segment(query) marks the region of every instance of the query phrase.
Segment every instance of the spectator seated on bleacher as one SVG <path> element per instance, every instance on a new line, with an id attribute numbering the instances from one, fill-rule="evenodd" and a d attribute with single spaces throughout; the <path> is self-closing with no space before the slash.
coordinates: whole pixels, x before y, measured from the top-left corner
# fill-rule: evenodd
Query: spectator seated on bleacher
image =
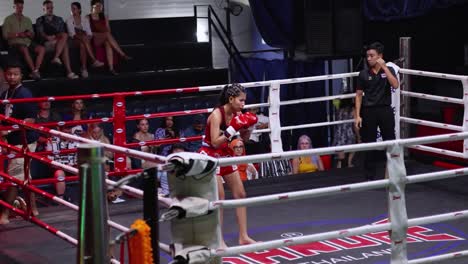
<path id="1" fill-rule="evenodd" d="M 134 142 L 142 142 L 154 140 L 154 134 L 150 132 L 149 131 L 149 123 L 147 119 L 139 119 L 141 120 L 137 120 L 137 127 L 138 131 L 134 134 L 133 139 Z M 141 145 L 140 150 L 144 152 L 153 153 L 155 147 L 146 145 Z M 147 168 L 154 167 L 151 162 L 145 161 L 146 160 L 141 160 L 141 168 L 145 169 Z"/>
<path id="2" fill-rule="evenodd" d="M 39 102 L 38 105 L 38 111 L 35 124 L 36 123 L 40 124 L 38 123 L 56 122 L 61 120 L 61 118 L 59 114 L 54 111 L 51 110 L 51 102 L 49 101 L 45 101 L 43 102 Z"/>
<path id="3" fill-rule="evenodd" d="M 205 133 L 205 128 L 206 120 L 204 115 L 202 114 L 198 114 L 193 118 L 193 122 L 191 126 L 185 129 L 183 133 L 185 138 L 186 137 L 203 136 Z M 199 148 L 200 149 L 202 141 L 198 140 L 199 141 L 195 141 L 187 142 L 186 145 L 187 151 L 192 152 L 197 152 Z"/>
<path id="4" fill-rule="evenodd" d="M 89 119 L 89 115 L 87 114 L 85 105 L 82 99 L 76 99 L 78 100 L 74 100 L 71 106 L 71 111 L 67 113 L 62 113 L 62 119 L 63 121 L 67 121 L 82 120 Z M 84 125 L 75 125 L 73 128 L 73 133 L 79 135 L 81 135 L 87 131 L 88 127 L 86 124 L 82 124 Z"/>
<path id="5" fill-rule="evenodd" d="M 87 67 L 88 56 L 91 60 L 91 67 L 100 67 L 104 66 L 104 63 L 96 59 L 90 43 L 92 36 L 92 32 L 90 26 L 89 19 L 82 17 L 81 3 L 77 2 L 73 2 L 71 5 L 71 15 L 66 21 L 68 33 L 72 39 L 76 46 L 78 46 L 80 51 L 81 75 L 82 78 L 89 78 L 89 73 Z"/>
<path id="6" fill-rule="evenodd" d="M 305 173 L 319 171 L 324 171 L 324 166 L 321 159 L 319 155 L 313 155 L 311 156 L 305 156 L 293 159 L 292 162 L 293 173 L 296 174 L 301 173 Z M 297 147 L 298 150 L 304 150 L 312 148 L 312 142 L 309 136 L 305 135 L 299 136 Z"/>
<path id="7" fill-rule="evenodd" d="M 104 135 L 104 131 L 101 125 L 102 124 L 94 123 L 89 125 L 88 130 L 85 136 L 85 138 L 98 141 L 102 143 L 109 144 L 110 144 L 110 141 L 108 137 Z M 113 152 L 106 150 L 104 152 L 104 156 L 106 160 L 108 160 L 112 161 L 113 159 Z"/>
<path id="8" fill-rule="evenodd" d="M 50 138 L 39 137 L 35 152 L 52 151 L 56 154 L 48 154 L 48 158 L 54 161 L 70 166 L 77 166 L 77 153 L 63 154 L 58 154 L 61 150 L 76 149 L 78 142 L 66 140 L 55 136 Z M 57 196 L 67 199 L 69 197 L 64 197 L 66 189 L 65 176 L 65 172 L 60 169 L 56 169 L 35 159 L 33 159 L 31 163 L 31 177 L 34 179 L 41 179 L 54 177 L 57 181 L 55 184 L 55 191 Z M 72 126 L 63 126 L 59 129 L 65 133 L 71 133 Z"/>
<path id="9" fill-rule="evenodd" d="M 66 32 L 66 26 L 64 20 L 60 17 L 53 14 L 54 7 L 52 0 L 47 0 L 43 2 L 43 7 L 44 15 L 40 16 L 36 21 L 36 27 L 37 37 L 39 41 L 46 49 L 46 51 L 50 51 L 55 54 L 50 62 L 59 66 L 64 66 L 66 71 L 66 77 L 69 79 L 77 79 L 78 77 L 71 69 L 68 41 L 68 35 Z"/>
<path id="10" fill-rule="evenodd" d="M 34 32 L 31 19 L 23 15 L 24 0 L 14 0 L 14 4 L 15 12 L 5 18 L 2 27 L 2 32 L 3 38 L 7 40 L 11 53 L 19 53 L 24 59 L 30 71 L 29 75 L 32 79 L 37 80 L 42 79 L 39 71 L 42 64 L 45 52 L 45 48 L 43 46 L 33 42 L 34 36 Z M 33 52 L 36 56 L 34 63 L 30 53 Z"/>
<path id="11" fill-rule="evenodd" d="M 155 139 L 170 139 L 182 137 L 184 136 L 183 131 L 181 134 L 176 125 L 173 117 L 166 117 L 165 119 L 165 123 L 164 127 L 158 128 L 155 133 Z M 171 144 L 163 144 L 158 147 L 157 153 L 160 155 L 166 156 L 170 154 L 171 148 Z"/>
<path id="12" fill-rule="evenodd" d="M 91 13 L 86 17 L 89 19 L 90 25 L 93 35 L 93 42 L 95 49 L 98 49 L 104 45 L 105 51 L 107 64 L 109 68 L 110 73 L 114 75 L 117 74 L 114 68 L 114 57 L 113 53 L 114 51 L 118 53 L 122 59 L 127 60 L 132 59 L 122 50 L 117 42 L 112 35 L 108 19 L 105 16 L 103 12 L 103 5 L 101 0 L 91 0 Z M 98 59 L 100 59 L 98 55 Z"/>

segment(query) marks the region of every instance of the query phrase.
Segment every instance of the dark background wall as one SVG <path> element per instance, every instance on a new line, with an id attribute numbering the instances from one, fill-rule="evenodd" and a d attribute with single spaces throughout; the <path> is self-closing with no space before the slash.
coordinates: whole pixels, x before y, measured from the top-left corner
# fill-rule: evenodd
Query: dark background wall
<path id="1" fill-rule="evenodd" d="M 461 72 L 461 68 L 464 64 L 464 46 L 467 41 L 468 31 L 468 27 L 466 23 L 466 17 L 468 14 L 468 4 L 443 9 L 436 9 L 425 15 L 418 17 L 386 22 L 380 21 L 370 21 L 365 18 L 364 23 L 364 42 L 368 42 L 376 40 L 382 41 L 386 47 L 386 54 L 387 58 L 398 58 L 399 54 L 399 37 L 412 37 L 412 68 L 418 69 L 451 73 Z"/>

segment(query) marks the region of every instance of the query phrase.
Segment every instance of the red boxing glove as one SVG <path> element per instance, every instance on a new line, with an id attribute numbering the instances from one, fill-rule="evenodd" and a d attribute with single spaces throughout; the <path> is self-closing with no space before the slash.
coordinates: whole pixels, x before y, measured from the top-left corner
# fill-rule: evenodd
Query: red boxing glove
<path id="1" fill-rule="evenodd" d="M 258 121 L 257 115 L 250 112 L 246 112 L 248 113 L 242 114 L 242 115 L 245 120 L 246 120 L 246 125 L 242 128 L 247 129 L 248 129 L 257 123 Z"/>
<path id="2" fill-rule="evenodd" d="M 248 119 L 244 114 L 240 114 L 240 115 L 235 116 L 231 119 L 230 124 L 230 125 L 223 134 L 230 140 L 232 139 L 237 132 L 238 131 L 243 128 L 248 127 Z"/>

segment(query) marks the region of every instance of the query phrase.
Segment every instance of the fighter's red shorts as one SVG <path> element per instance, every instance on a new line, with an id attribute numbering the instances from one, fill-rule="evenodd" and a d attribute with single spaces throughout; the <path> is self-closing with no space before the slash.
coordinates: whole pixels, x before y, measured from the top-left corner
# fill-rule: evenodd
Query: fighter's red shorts
<path id="1" fill-rule="evenodd" d="M 232 157 L 233 155 L 232 151 L 226 144 L 217 149 L 210 147 L 203 146 L 197 151 L 201 154 L 207 155 L 215 158 Z M 217 167 L 217 171 L 216 172 L 218 176 L 224 176 L 232 173 L 238 170 L 237 165 L 228 165 L 230 166 Z"/>

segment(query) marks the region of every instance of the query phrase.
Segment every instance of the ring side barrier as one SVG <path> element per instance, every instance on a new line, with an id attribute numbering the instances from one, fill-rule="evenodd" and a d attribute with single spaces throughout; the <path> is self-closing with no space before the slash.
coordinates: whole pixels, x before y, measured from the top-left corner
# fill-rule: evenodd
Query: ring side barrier
<path id="1" fill-rule="evenodd" d="M 58 237 L 67 242 L 75 246 L 78 246 L 78 241 L 74 238 L 61 231 L 46 223 L 34 216 L 28 216 L 27 213 L 20 209 L 14 207 L 7 203 L 2 200 L 0 200 L 0 205 L 10 210 L 19 215 L 24 219 L 36 225 Z M 120 261 L 117 260 L 113 258 L 109 261 L 114 264 L 120 264 Z"/>
<path id="2" fill-rule="evenodd" d="M 75 211 L 80 211 L 78 206 L 63 199 L 59 197 L 46 192 L 32 185 L 24 183 L 24 182 L 13 177 L 5 173 L 0 171 L 0 176 L 15 184 L 27 189 L 48 199 L 61 204 Z M 52 161 L 42 157 L 39 160 L 55 167 L 63 169 L 63 170 L 71 173 L 78 174 L 78 169 L 58 162 Z M 144 193 L 140 190 L 129 186 L 123 185 L 119 185 L 119 188 L 134 196 L 142 198 Z M 123 226 L 111 220 L 108 220 L 108 225 L 120 231 L 124 232 L 128 232 L 129 228 Z M 21 149 L 7 144 L 3 142 L 0 142 L 1 147 L 9 148 L 15 151 L 21 151 Z M 161 249 L 167 253 L 171 252 L 170 251 L 169 246 L 163 243 L 159 243 Z M 116 182 L 106 179 L 106 183 L 110 185 L 115 186 Z M 37 155 L 29 153 L 25 153 L 32 158 L 38 158 Z"/>
<path id="3" fill-rule="evenodd" d="M 464 105 L 464 110 L 463 123 L 461 127 L 461 131 L 468 131 L 468 76 L 422 71 L 401 68 L 399 72 L 405 74 L 416 76 L 427 77 L 442 79 L 452 80 L 461 82 L 463 89 L 463 99 L 418 93 L 406 91 L 401 91 L 401 95 L 411 97 L 422 99 L 426 99 L 456 104 L 459 105 Z M 440 154 L 452 157 L 464 159 L 468 159 L 468 141 L 466 138 L 463 142 L 463 152 L 459 152 L 426 146 L 412 146 L 411 148 L 433 153 Z M 450 125 L 444 126 L 443 124 L 435 122 L 412 119 L 409 117 L 400 117 L 401 122 L 414 123 L 421 125 L 449 129 L 459 131 L 459 127 Z"/>
<path id="4" fill-rule="evenodd" d="M 125 118 L 125 105 L 124 98 L 130 96 L 137 96 L 190 93 L 221 90 L 225 85 L 213 85 L 211 86 L 206 86 L 182 88 L 169 89 L 150 91 L 122 92 L 118 93 L 98 94 L 74 96 L 48 97 L 23 99 L 3 100 L 2 103 L 19 102 L 57 101 L 81 99 L 114 98 L 114 118 L 121 119 Z M 337 74 L 317 76 L 264 81 L 244 83 L 242 84 L 247 88 L 261 86 L 275 86 L 275 89 L 279 90 L 281 84 L 290 84 L 335 79 L 356 77 L 358 75 L 357 71 L 352 73 Z M 466 76 L 405 69 L 399 69 L 399 73 L 426 77 L 430 77 L 462 81 L 465 87 L 468 81 Z M 282 148 L 279 143 L 281 142 L 277 135 L 283 130 L 281 126 L 269 124 L 272 130 L 270 130 L 271 136 L 276 135 L 272 143 L 272 148 L 273 152 L 281 152 Z M 281 105 L 285 105 L 297 103 L 314 102 L 328 100 L 332 100 L 332 96 L 324 99 L 310 98 L 290 101 L 278 102 L 277 109 Z M 122 137 L 122 130 L 126 131 L 121 122 L 120 127 L 113 129 L 119 134 L 116 138 L 116 145 L 125 146 L 125 141 Z M 119 159 L 121 161 L 116 162 L 116 168 L 120 170 L 124 169 L 124 162 Z M 337 96 L 333 99 L 347 98 L 351 98 L 352 95 Z M 96 119 L 96 123 L 103 119 Z M 460 100 L 454 99 L 459 104 Z M 468 152 L 464 155 L 468 158 Z M 271 109 L 277 113 L 276 109 Z M 468 124 L 463 127 L 468 128 Z M 139 115 L 143 117 L 146 115 Z M 270 104 L 270 108 L 273 106 Z M 268 106 L 268 104 L 263 105 Z"/>
<path id="5" fill-rule="evenodd" d="M 356 192 L 385 188 L 389 186 L 390 180 L 386 179 L 369 182 L 341 185 L 330 187 L 326 187 L 308 190 L 282 193 L 277 194 L 254 197 L 232 200 L 225 200 L 212 202 L 209 207 L 211 211 L 218 208 L 226 208 L 249 207 L 267 204 L 271 204 L 297 200 L 321 197 Z M 407 176 L 406 184 L 413 184 L 431 181 L 460 177 L 468 175 L 468 168 L 464 168 L 462 169 L 456 169 L 438 172 L 420 174 Z"/>
<path id="6" fill-rule="evenodd" d="M 70 236 L 47 224 L 36 217 L 34 216 L 30 216 L 24 211 L 20 209 L 14 207 L 8 203 L 2 200 L 0 200 L 0 205 L 10 210 L 19 215 L 25 219 L 33 223 L 50 232 L 54 235 L 74 245 L 78 243 L 76 239 Z"/>
<path id="7" fill-rule="evenodd" d="M 403 139 L 385 141 L 381 142 L 363 143 L 343 146 L 327 147 L 313 149 L 289 151 L 281 153 L 271 153 L 227 158 L 219 158 L 219 166 L 226 166 L 238 164 L 267 161 L 277 159 L 289 159 L 302 156 L 315 155 L 321 155 L 334 154 L 342 152 L 348 153 L 349 152 L 376 150 L 382 150 L 393 145 L 408 146 L 422 144 L 426 144 L 444 142 L 462 140 L 468 138 L 468 132 L 459 132 L 461 133 L 456 133 L 422 137 Z"/>
<path id="8" fill-rule="evenodd" d="M 63 180 L 60 180 L 56 178 L 44 179 L 40 179 L 32 180 L 31 183 L 33 185 L 43 185 L 55 183 L 60 182 L 69 182 L 78 181 L 80 177 L 76 176 L 65 176 Z M 140 173 L 144 170 L 142 169 L 136 169 L 132 170 L 128 170 L 124 172 L 107 172 L 107 176 L 109 177 L 114 176 L 126 176 L 134 174 Z"/>
<path id="9" fill-rule="evenodd" d="M 101 142 L 62 132 L 42 126 L 37 125 L 32 123 L 28 123 L 11 117 L 6 117 L 0 114 L 0 120 L 4 120 L 8 122 L 12 122 L 29 129 L 59 137 L 78 142 L 85 143 L 96 144 L 103 147 L 108 150 L 118 153 L 122 153 L 132 157 L 141 158 L 146 158 L 146 160 L 155 162 L 160 163 L 167 161 L 167 158 L 163 156 L 152 154 L 130 149 L 124 147 L 116 146 L 111 144 L 101 143 Z"/>
<path id="10" fill-rule="evenodd" d="M 461 126 L 453 125 L 437 122 L 423 120 L 419 119 L 404 117 L 400 117 L 400 121 L 401 120 L 408 123 L 419 125 L 423 125 L 431 127 L 439 128 L 448 129 L 456 131 L 463 131 L 463 127 Z"/>
<path id="11" fill-rule="evenodd" d="M 463 99 L 460 99 L 449 97 L 438 96 L 421 93 L 412 92 L 406 91 L 401 91 L 401 94 L 407 96 L 416 98 L 425 99 L 442 102 L 454 103 L 455 104 L 464 105 L 464 103 Z"/>
<path id="12" fill-rule="evenodd" d="M 206 86 L 182 88 L 169 89 L 149 91 L 123 92 L 116 93 L 98 94 L 70 96 L 50 97 L 45 97 L 21 99 L 5 99 L 1 101 L 3 104 L 14 103 L 27 103 L 49 101 L 66 101 L 80 99 L 96 99 L 111 98 L 114 100 L 113 105 L 113 110 L 114 116 L 97 119 L 93 119 L 93 122 L 110 122 L 111 119 L 114 123 L 114 144 L 120 146 L 124 146 L 126 142 L 125 135 L 125 122 L 126 118 L 125 111 L 125 98 L 131 96 L 162 95 L 190 93 L 212 91 L 219 91 L 226 85 L 213 85 L 211 86 Z M 247 88 L 251 87 L 272 85 L 277 87 L 278 91 L 281 84 L 289 84 L 312 81 L 316 81 L 333 79 L 346 78 L 357 76 L 358 73 L 345 73 L 343 74 L 338 74 L 296 78 L 268 81 L 246 83 L 242 84 Z M 274 129 L 271 133 L 271 137 L 276 136 L 272 142 L 274 151 L 282 151 L 279 126 L 270 123 L 270 127 L 274 128 L 278 127 L 278 130 Z M 117 152 L 116 157 L 115 168 L 120 171 L 125 170 L 125 166 L 124 153 Z M 270 112 L 278 112 L 273 110 L 279 109 L 279 105 L 275 105 L 277 109 L 272 109 L 270 104 Z M 279 121 L 279 116 L 276 115 L 277 121 Z M 276 119 L 270 116 L 270 120 Z M 67 124 L 74 124 L 71 121 Z M 87 123 L 84 119 L 83 124 Z M 265 107 L 269 104 L 263 104 Z M 278 124 L 280 122 L 273 122 Z"/>
<path id="13" fill-rule="evenodd" d="M 28 152 L 23 154 L 24 155 L 35 159 L 56 168 L 59 168 L 67 172 L 77 175 L 78 173 L 78 168 L 63 164 L 59 162 L 50 160 L 48 158 L 37 155 L 32 152 Z M 143 198 L 143 191 L 127 185 L 123 185 L 119 187 L 127 193 L 139 198 Z M 103 147 L 109 146 L 111 150 L 112 145 L 103 143 L 97 141 L 80 138 L 75 141 L 80 141 L 84 143 L 93 143 Z M 14 151 L 22 152 L 22 149 L 16 147 L 5 143 L 0 141 L 0 146 L 6 148 L 11 149 Z M 63 138 L 67 138 L 67 135 L 71 137 L 75 138 L 76 136 L 60 132 L 56 136 L 63 136 Z M 106 183 L 112 186 L 116 186 L 116 182 L 106 179 Z M 152 158 L 148 160 L 153 160 Z"/>
<path id="14" fill-rule="evenodd" d="M 342 193 L 361 191 L 387 187 L 389 206 L 389 215 L 391 222 L 387 224 L 368 225 L 304 236 L 256 243 L 250 245 L 230 247 L 225 249 L 211 249 L 211 255 L 219 257 L 231 256 L 249 252 L 254 252 L 287 246 L 347 237 L 385 231 L 391 231 L 391 263 L 408 263 L 406 244 L 408 227 L 455 220 L 464 218 L 468 218 L 468 210 L 459 211 L 409 219 L 406 213 L 405 188 L 407 184 L 464 176 L 468 174 L 468 168 L 455 170 L 407 176 L 403 156 L 403 147 L 410 145 L 458 140 L 468 138 L 468 131 L 455 134 L 396 140 L 339 147 L 320 148 L 311 150 L 292 151 L 283 153 L 279 155 L 273 154 L 219 159 L 219 166 L 248 162 L 249 160 L 276 159 L 290 158 L 299 156 L 329 154 L 335 152 L 352 152 L 387 148 L 387 154 L 389 179 L 371 182 L 322 188 L 310 190 L 270 195 L 227 201 L 215 201 L 210 204 L 210 209 L 222 208 L 233 208 L 288 201 L 293 200 L 334 195 Z M 431 263 L 433 258 L 412 260 L 421 263 Z M 461 254 L 457 252 L 444 257 L 448 259 Z"/>
<path id="15" fill-rule="evenodd" d="M 327 80 L 332 79 L 355 77 L 359 73 L 342 74 L 297 78 L 260 82 L 255 82 L 244 84 L 247 87 L 262 86 L 269 85 L 271 90 L 277 90 L 272 95 L 277 95 L 274 100 L 270 98 L 272 100 L 269 106 L 274 109 L 276 114 L 280 105 L 286 105 L 296 103 L 304 103 L 331 100 L 322 98 L 294 100 L 295 102 L 286 101 L 282 102 L 279 101 L 279 86 L 282 84 L 288 84 L 301 82 Z M 399 146 L 407 146 L 417 144 L 423 144 L 456 140 L 466 140 L 468 136 L 467 132 L 461 133 L 427 137 L 412 139 L 406 139 L 398 141 L 386 141 L 395 143 Z M 115 152 L 130 156 L 152 161 L 163 162 L 168 161 L 159 156 L 138 151 L 134 151 L 122 148 L 122 147 L 109 144 L 98 143 L 100 145 Z M 49 133 L 53 135 L 81 142 L 91 143 L 97 143 L 93 140 L 87 141 L 83 138 L 67 134 L 51 129 L 46 128 L 42 126 L 33 127 L 33 125 L 25 123 L 21 124 L 21 121 L 8 118 L 4 119 L 8 121 L 18 121 L 19 125 L 22 125 L 27 128 Z M 268 154 L 270 158 L 264 157 L 260 155 L 253 156 L 256 162 L 263 161 L 257 157 L 263 157 L 264 161 L 274 159 L 284 159 L 288 157 L 299 156 L 307 154 L 326 154 L 329 148 L 311 150 L 309 153 L 297 151 L 292 154 L 288 152 Z M 447 79 L 458 80 L 463 82 L 464 88 L 466 88 L 466 76 L 452 75 L 425 72 L 401 69 L 401 73 L 440 78 Z M 169 94 L 175 91 L 176 93 L 220 90 L 224 86 L 209 86 L 194 88 L 168 89 L 163 91 L 155 91 L 154 95 L 164 93 Z M 122 101 L 122 97 L 133 95 L 142 95 L 132 92 L 127 93 L 115 93 L 111 95 L 119 97 L 113 102 L 120 105 L 119 111 L 114 111 L 115 115 L 113 121 L 122 122 L 122 109 L 125 110 L 125 105 Z M 387 144 L 379 145 L 378 144 L 387 142 L 380 142 L 376 143 L 367 143 L 359 150 L 381 149 L 392 146 Z M 333 151 L 327 154 L 332 154 L 338 152 L 350 152 L 353 150 L 339 147 L 335 147 Z M 271 126 L 270 133 L 277 133 L 282 130 L 281 126 Z M 220 159 L 220 165 L 225 165 L 229 164 L 228 159 Z M 97 95 L 91 95 L 91 98 L 104 98 Z M 243 163 L 241 158 L 237 158 L 237 163 Z M 314 153 L 318 150 L 324 151 L 324 153 Z M 465 117 L 465 122 L 463 128 L 467 127 Z M 345 120 L 344 122 L 350 122 L 353 120 Z M 107 184 L 116 184 L 111 181 Z M 350 99 L 354 95 L 348 95 Z M 123 115 L 125 118 L 125 111 L 123 111 Z M 442 216 L 437 214 L 436 218 Z M 407 222 L 413 221 L 415 219 L 411 219 Z M 5 117 L 0 115 L 0 119 Z M 67 100 L 78 98 L 74 97 Z M 462 131 L 468 131 L 465 129 Z M 389 231 L 391 228 L 387 228 Z M 122 132 L 117 133 L 122 134 Z"/>
<path id="16" fill-rule="evenodd" d="M 438 148 L 431 147 L 422 145 L 416 145 L 414 146 L 410 146 L 409 148 L 413 149 L 420 150 L 433 153 L 462 159 L 465 159 L 463 153 L 449 150 Z"/>

